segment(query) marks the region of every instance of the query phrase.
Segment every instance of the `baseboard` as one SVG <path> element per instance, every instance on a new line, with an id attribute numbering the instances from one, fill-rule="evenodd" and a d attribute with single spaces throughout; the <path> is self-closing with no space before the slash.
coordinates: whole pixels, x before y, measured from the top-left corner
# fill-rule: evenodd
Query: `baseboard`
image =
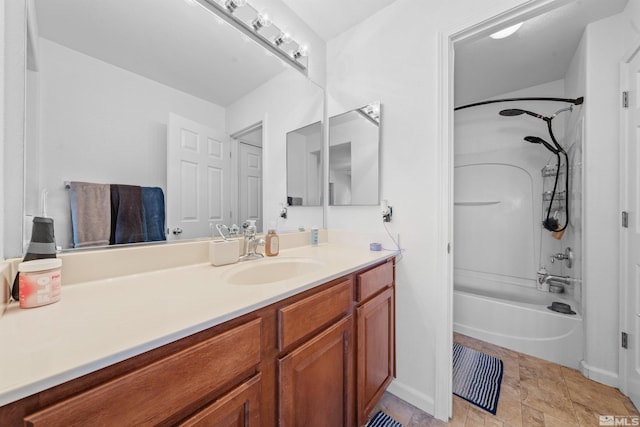
<path id="1" fill-rule="evenodd" d="M 580 363 L 580 371 L 585 377 L 600 383 L 613 387 L 618 388 L 620 384 L 619 383 L 619 377 L 617 373 L 610 371 L 608 371 L 590 366 L 583 360 Z"/>
<path id="2" fill-rule="evenodd" d="M 430 396 L 426 395 L 407 385 L 402 383 L 396 379 L 394 379 L 387 389 L 387 391 L 410 404 L 432 415 L 434 414 L 434 398 Z"/>

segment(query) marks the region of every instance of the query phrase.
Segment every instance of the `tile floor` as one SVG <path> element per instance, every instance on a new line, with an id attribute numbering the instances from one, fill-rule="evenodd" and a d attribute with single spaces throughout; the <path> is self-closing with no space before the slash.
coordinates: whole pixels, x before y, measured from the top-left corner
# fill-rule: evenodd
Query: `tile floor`
<path id="1" fill-rule="evenodd" d="M 497 414 L 495 416 L 453 395 L 453 417 L 447 424 L 438 420 L 389 393 L 385 393 L 372 415 L 381 409 L 406 427 L 431 426 L 464 426 L 543 427 L 599 426 L 599 415 L 640 415 L 630 400 L 615 389 L 587 379 L 577 371 L 540 359 L 497 346 L 460 334 L 454 334 L 454 341 L 466 346 L 499 358 L 505 363 Z"/>

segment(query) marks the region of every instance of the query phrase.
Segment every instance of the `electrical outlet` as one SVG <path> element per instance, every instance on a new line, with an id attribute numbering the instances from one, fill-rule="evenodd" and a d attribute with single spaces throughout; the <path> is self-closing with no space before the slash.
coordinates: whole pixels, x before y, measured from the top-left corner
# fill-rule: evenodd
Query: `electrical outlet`
<path id="1" fill-rule="evenodd" d="M 388 204 L 387 200 L 383 200 L 382 203 L 382 212 L 383 222 L 391 222 L 392 212 L 392 206 L 388 205 Z"/>

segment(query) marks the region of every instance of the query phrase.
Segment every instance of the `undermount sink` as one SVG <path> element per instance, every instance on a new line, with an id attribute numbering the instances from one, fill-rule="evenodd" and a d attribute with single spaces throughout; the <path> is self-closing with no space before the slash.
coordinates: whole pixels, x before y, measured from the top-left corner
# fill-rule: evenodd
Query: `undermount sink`
<path id="1" fill-rule="evenodd" d="M 310 273 L 319 269 L 325 265 L 325 262 L 310 258 L 267 258 L 253 261 L 247 261 L 230 269 L 222 275 L 222 279 L 226 282 L 231 284 L 246 285 L 252 285 L 272 283 L 288 279 Z"/>

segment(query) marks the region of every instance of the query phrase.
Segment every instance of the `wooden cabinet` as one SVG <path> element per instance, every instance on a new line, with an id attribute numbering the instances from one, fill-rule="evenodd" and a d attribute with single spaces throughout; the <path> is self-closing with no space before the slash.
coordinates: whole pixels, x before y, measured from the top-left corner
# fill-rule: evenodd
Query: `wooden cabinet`
<path id="1" fill-rule="evenodd" d="M 283 357 L 278 360 L 279 380 L 279 425 L 283 427 L 334 427 L 351 425 L 351 409 L 349 405 L 353 378 L 351 342 L 352 320 L 351 315 L 336 323 Z"/>
<path id="2" fill-rule="evenodd" d="M 357 335 L 356 354 L 356 379 L 357 422 L 359 426 L 364 425 L 366 419 L 380 399 L 395 375 L 395 312 L 393 278 L 393 263 L 389 262 L 362 274 L 358 275 L 358 296 L 366 295 L 366 298 L 360 299 L 361 303 L 356 308 L 356 330 Z"/>
<path id="3" fill-rule="evenodd" d="M 27 416 L 24 420 L 26 426 L 63 426 L 84 425 L 103 426 L 124 425 L 154 425 L 169 421 L 176 414 L 180 414 L 184 409 L 199 403 L 209 394 L 259 365 L 261 354 L 261 319 L 256 319 L 117 378 Z"/>
<path id="4" fill-rule="evenodd" d="M 299 426 L 310 427 L 362 426 L 394 375 L 394 262 L 390 261 L 339 278 L 250 313 L 25 398 L 0 408 L 0 426 L 145 425 L 217 426 Z"/>
<path id="5" fill-rule="evenodd" d="M 329 288 L 302 300 L 288 305 L 278 310 L 278 335 L 279 350 L 284 350 L 292 344 L 333 322 L 348 313 L 352 305 L 352 279 L 347 279 Z"/>
<path id="6" fill-rule="evenodd" d="M 179 424 L 180 427 L 261 427 L 260 413 L 261 391 L 261 374 L 257 374 L 248 381 L 242 384 L 221 398 L 211 404 L 192 417 Z"/>

